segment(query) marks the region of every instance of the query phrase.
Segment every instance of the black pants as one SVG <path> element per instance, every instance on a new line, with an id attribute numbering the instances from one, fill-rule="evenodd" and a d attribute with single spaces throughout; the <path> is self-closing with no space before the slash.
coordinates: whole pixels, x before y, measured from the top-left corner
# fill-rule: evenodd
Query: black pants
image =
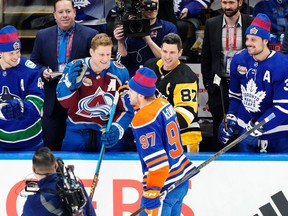
<path id="1" fill-rule="evenodd" d="M 208 87 L 208 103 L 209 109 L 212 115 L 213 123 L 213 146 L 215 143 L 215 150 L 218 151 L 222 146 L 218 142 L 218 129 L 223 119 L 223 109 L 221 95 L 220 88 L 217 84 L 212 84 L 212 85 Z M 228 110 L 229 98 L 228 94 L 229 90 L 229 80 L 224 78 L 221 79 L 221 80 L 223 92 L 223 96 L 225 112 L 226 114 Z"/>
<path id="2" fill-rule="evenodd" d="M 62 146 L 62 142 L 64 138 L 66 130 L 67 111 L 63 109 L 58 109 L 56 113 L 54 111 L 52 115 L 43 115 L 42 120 L 43 136 L 44 146 L 48 147 L 52 150 L 56 151 L 60 151 Z"/>

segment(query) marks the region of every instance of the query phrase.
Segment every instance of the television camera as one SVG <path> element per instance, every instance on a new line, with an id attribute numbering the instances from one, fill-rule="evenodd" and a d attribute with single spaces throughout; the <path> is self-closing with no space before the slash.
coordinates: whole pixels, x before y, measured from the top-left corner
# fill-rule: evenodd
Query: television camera
<path id="1" fill-rule="evenodd" d="M 132 37 L 142 37 L 150 34 L 150 21 L 147 19 L 143 18 L 142 13 L 143 9 L 147 11 L 152 10 L 157 10 L 157 3 L 150 0 L 115 0 L 117 6 L 114 12 L 114 16 L 118 17 L 118 23 L 115 24 L 123 24 L 124 32 L 125 36 Z"/>
<path id="2" fill-rule="evenodd" d="M 79 216 L 84 215 L 83 211 L 87 201 L 87 199 L 84 193 L 83 189 L 78 182 L 75 176 L 74 171 L 74 165 L 69 165 L 65 166 L 63 160 L 59 158 L 56 159 L 58 165 L 57 172 L 58 177 L 57 180 L 57 191 L 46 189 L 38 189 L 38 182 L 29 180 L 26 181 L 25 190 L 26 192 L 41 193 L 41 192 L 50 193 L 58 195 L 61 201 L 69 213 L 69 215 L 75 215 Z"/>

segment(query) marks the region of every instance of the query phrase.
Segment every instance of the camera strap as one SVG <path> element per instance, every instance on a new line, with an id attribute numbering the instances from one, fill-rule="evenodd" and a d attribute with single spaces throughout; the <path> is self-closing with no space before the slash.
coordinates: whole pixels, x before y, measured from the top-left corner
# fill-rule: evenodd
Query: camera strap
<path id="1" fill-rule="evenodd" d="M 163 27 L 161 24 L 160 26 L 156 26 L 150 29 L 150 31 L 154 31 L 160 29 L 164 28 Z"/>
<path id="2" fill-rule="evenodd" d="M 60 192 L 49 189 L 40 189 L 36 192 L 39 193 L 49 193 L 57 195 L 59 195 L 59 193 Z"/>

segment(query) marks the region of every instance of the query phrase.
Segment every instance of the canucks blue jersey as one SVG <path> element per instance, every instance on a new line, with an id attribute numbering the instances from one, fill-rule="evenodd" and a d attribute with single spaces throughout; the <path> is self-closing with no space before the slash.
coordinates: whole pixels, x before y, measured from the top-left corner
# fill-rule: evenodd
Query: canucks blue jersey
<path id="1" fill-rule="evenodd" d="M 24 57 L 20 57 L 20 61 L 18 65 L 4 70 L 0 68 L 0 104 L 13 99 L 18 99 L 23 101 L 24 107 L 24 116 L 20 119 L 11 119 L 13 120 L 0 119 L 0 148 L 9 149 L 19 150 L 27 148 L 32 148 L 37 145 L 42 141 L 42 133 L 41 116 L 44 100 L 44 96 L 43 85 L 40 73 L 36 65 L 31 61 Z"/>
<path id="2" fill-rule="evenodd" d="M 235 114 L 238 118 L 238 125 L 243 129 L 249 121 L 249 120 L 254 119 L 259 122 L 261 121 L 272 113 L 276 114 L 276 117 L 264 125 L 265 132 L 259 139 L 270 139 L 284 137 L 288 136 L 288 72 L 287 68 L 288 62 L 288 57 L 281 53 L 272 51 L 266 59 L 262 61 L 255 61 L 253 57 L 248 53 L 247 48 L 235 54 L 231 63 L 230 85 L 229 96 L 230 101 L 229 108 L 229 113 Z"/>

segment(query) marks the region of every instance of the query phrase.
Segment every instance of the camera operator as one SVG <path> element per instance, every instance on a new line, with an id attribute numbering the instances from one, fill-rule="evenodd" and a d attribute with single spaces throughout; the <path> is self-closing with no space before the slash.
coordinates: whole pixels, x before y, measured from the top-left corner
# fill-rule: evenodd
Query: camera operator
<path id="1" fill-rule="evenodd" d="M 73 215 L 65 207 L 57 193 L 58 189 L 57 183 L 59 183 L 59 178 L 57 172 L 58 165 L 54 156 L 50 149 L 46 147 L 42 147 L 37 150 L 34 155 L 32 160 L 33 166 L 32 168 L 36 178 L 39 180 L 34 183 L 38 184 L 38 190 L 34 195 L 29 195 L 24 205 L 22 216 L 40 215 L 43 216 L 52 216 L 59 215 L 64 216 Z M 87 199 L 87 203 L 84 207 L 84 212 L 79 215 L 96 216 L 96 214 L 91 202 L 91 201 L 82 185 L 81 186 Z"/>
<path id="2" fill-rule="evenodd" d="M 113 33 L 118 45 L 118 52 L 121 56 L 121 63 L 126 66 L 129 72 L 131 78 L 135 73 L 139 66 L 144 64 L 148 59 L 157 57 L 158 59 L 161 55 L 161 51 L 160 47 L 162 42 L 163 37 L 169 33 L 177 33 L 176 27 L 173 23 L 159 19 L 157 19 L 159 4 L 159 0 L 144 0 L 143 4 L 151 3 L 156 3 L 157 6 L 151 10 L 146 8 L 142 8 L 142 18 L 150 20 L 150 34 L 142 37 L 133 37 L 124 35 L 124 29 L 123 25 L 116 25 Z M 129 17 L 132 19 L 134 17 Z"/>

